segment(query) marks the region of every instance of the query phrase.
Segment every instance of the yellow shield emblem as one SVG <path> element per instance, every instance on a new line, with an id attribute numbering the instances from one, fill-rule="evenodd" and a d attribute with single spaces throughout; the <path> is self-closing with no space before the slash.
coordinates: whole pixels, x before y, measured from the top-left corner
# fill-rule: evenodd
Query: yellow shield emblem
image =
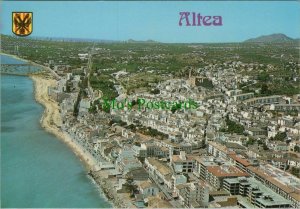
<path id="1" fill-rule="evenodd" d="M 33 29 L 33 24 L 32 26 L 33 20 L 33 16 L 32 12 L 12 12 L 12 31 L 15 35 L 20 36 L 27 36 L 31 34 Z"/>

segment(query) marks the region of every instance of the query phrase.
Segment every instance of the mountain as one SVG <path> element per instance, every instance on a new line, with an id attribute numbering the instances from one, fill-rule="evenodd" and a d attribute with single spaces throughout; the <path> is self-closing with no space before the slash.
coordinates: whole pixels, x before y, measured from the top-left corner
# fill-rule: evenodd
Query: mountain
<path id="1" fill-rule="evenodd" d="M 294 39 L 289 37 L 284 34 L 282 34 L 278 33 L 280 34 L 276 34 L 266 35 L 260 36 L 256 38 L 252 38 L 245 41 L 243 42 L 258 43 L 275 43 L 290 42 L 297 41 L 297 39 Z"/>

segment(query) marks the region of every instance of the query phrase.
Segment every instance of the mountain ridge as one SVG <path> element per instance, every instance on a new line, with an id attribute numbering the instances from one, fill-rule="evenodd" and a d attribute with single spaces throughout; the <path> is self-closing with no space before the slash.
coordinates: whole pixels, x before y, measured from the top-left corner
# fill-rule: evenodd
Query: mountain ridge
<path id="1" fill-rule="evenodd" d="M 277 43 L 290 42 L 299 41 L 299 38 L 295 39 L 292 38 L 287 36 L 287 35 L 280 33 L 274 33 L 276 34 L 264 35 L 255 38 L 251 38 L 244 41 L 244 42 L 249 43 Z"/>

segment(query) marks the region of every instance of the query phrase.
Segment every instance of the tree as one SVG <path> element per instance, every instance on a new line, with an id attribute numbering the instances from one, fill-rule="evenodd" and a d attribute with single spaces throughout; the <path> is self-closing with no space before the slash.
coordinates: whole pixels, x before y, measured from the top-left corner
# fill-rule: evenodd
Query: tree
<path id="1" fill-rule="evenodd" d="M 270 94 L 270 91 L 267 84 L 262 84 L 261 89 L 261 94 L 266 95 Z"/>
<path id="2" fill-rule="evenodd" d="M 230 133 L 232 133 L 243 134 L 244 130 L 244 129 L 243 125 L 242 125 L 230 120 L 228 114 L 226 117 L 226 123 L 227 127 L 228 127 L 226 131 Z"/>
<path id="3" fill-rule="evenodd" d="M 295 167 L 292 167 L 291 172 L 292 174 L 298 177 L 300 177 L 300 169 Z"/>
<path id="4" fill-rule="evenodd" d="M 284 141 L 284 140 L 287 136 L 286 132 L 279 132 L 275 135 L 274 140 L 277 141 Z"/>
<path id="5" fill-rule="evenodd" d="M 267 146 L 265 142 L 263 145 L 263 150 L 269 150 L 268 146 Z"/>
<path id="6" fill-rule="evenodd" d="M 246 146 L 251 145 L 253 145 L 255 143 L 255 139 L 253 138 L 249 138 L 247 142 L 246 141 Z"/>
<path id="7" fill-rule="evenodd" d="M 266 81 L 270 80 L 270 77 L 268 73 L 266 72 L 262 72 L 264 73 L 259 74 L 257 78 L 258 80 L 266 82 Z"/>
<path id="8" fill-rule="evenodd" d="M 126 183 L 124 185 L 125 189 L 131 193 L 131 197 L 133 197 L 136 190 L 137 190 L 137 186 L 134 182 L 133 178 L 129 177 L 126 179 Z"/>
<path id="9" fill-rule="evenodd" d="M 78 94 L 77 99 L 74 105 L 73 114 L 76 118 L 77 117 L 79 112 L 79 106 L 82 94 L 82 91 L 81 88 Z"/>
<path id="10" fill-rule="evenodd" d="M 159 94 L 160 92 L 160 90 L 156 88 L 150 91 L 152 92 L 150 93 L 155 94 Z"/>
<path id="11" fill-rule="evenodd" d="M 296 152 L 300 152 L 300 147 L 296 145 L 294 148 L 295 153 Z"/>
<path id="12" fill-rule="evenodd" d="M 139 146 L 141 146 L 141 143 L 136 141 L 135 143 L 134 141 L 134 145 Z"/>
<path id="13" fill-rule="evenodd" d="M 205 139 L 202 139 L 201 143 L 201 147 L 204 148 L 206 148 L 206 144 Z"/>

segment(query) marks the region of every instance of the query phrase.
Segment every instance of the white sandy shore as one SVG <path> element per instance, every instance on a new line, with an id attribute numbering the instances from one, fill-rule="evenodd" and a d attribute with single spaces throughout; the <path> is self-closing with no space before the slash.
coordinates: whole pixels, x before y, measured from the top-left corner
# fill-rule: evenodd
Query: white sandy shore
<path id="1" fill-rule="evenodd" d="M 98 167 L 97 163 L 94 157 L 89 153 L 85 151 L 85 149 L 74 140 L 72 140 L 71 136 L 61 130 L 62 119 L 59 111 L 59 107 L 58 103 L 50 99 L 48 95 L 48 87 L 56 87 L 56 81 L 53 77 L 58 75 L 54 74 L 50 68 L 46 67 L 30 61 L 17 57 L 18 56 L 2 53 L 1 54 L 5 55 L 10 56 L 15 59 L 21 60 L 43 68 L 47 73 L 39 73 L 30 75 L 30 77 L 34 82 L 34 92 L 36 101 L 44 106 L 45 109 L 41 119 L 40 120 L 41 126 L 48 132 L 54 135 L 68 145 L 72 150 L 80 159 L 85 165 L 87 170 L 97 171 Z M 114 205 L 114 207 L 127 208 L 135 208 L 130 199 L 129 194 L 125 193 L 121 194 L 118 194 L 113 186 L 114 184 L 112 180 L 104 176 L 101 171 L 98 171 L 95 181 L 99 187 L 103 188 L 105 192 L 108 196 Z"/>
<path id="2" fill-rule="evenodd" d="M 54 79 L 50 78 L 40 75 L 31 75 L 31 77 L 34 82 L 35 90 L 35 97 L 36 101 L 43 105 L 45 108 L 43 115 L 40 121 L 42 127 L 48 132 L 53 134 L 67 144 L 73 151 L 85 164 L 87 169 L 90 170 L 95 171 L 99 170 L 97 163 L 93 156 L 89 153 L 84 151 L 84 148 L 73 140 L 69 135 L 61 130 L 60 127 L 62 123 L 61 116 L 59 112 L 59 108 L 58 104 L 50 99 L 48 95 L 48 87 L 52 87 L 56 86 L 56 82 Z M 101 187 L 108 196 L 111 201 L 113 201 L 114 205 L 121 208 L 128 207 L 132 208 L 135 207 L 132 203 L 129 194 L 125 193 L 121 194 L 118 194 L 113 186 L 115 182 L 114 183 L 104 176 L 103 173 L 101 176 L 101 171 L 97 171 L 97 178 L 95 178 L 95 182 Z"/>
<path id="3" fill-rule="evenodd" d="M 49 98 L 48 93 L 48 87 L 56 87 L 56 81 L 51 74 L 51 76 L 47 74 L 34 74 L 29 76 L 34 82 L 34 89 L 35 97 L 36 101 L 43 105 L 45 109 L 40 122 L 42 127 L 47 131 L 53 134 L 60 139 L 64 141 L 85 164 L 89 170 L 93 170 L 95 168 L 96 162 L 94 158 L 88 153 L 83 151 L 84 150 L 78 143 L 74 142 L 70 136 L 66 133 L 62 132 L 60 128 L 62 121 L 59 111 L 59 107 L 57 103 Z M 8 54 L 1 52 L 0 54 L 3 55 L 9 56 L 15 59 L 23 61 L 38 66 L 51 73 L 51 69 L 42 65 L 23 59 L 15 55 Z"/>
<path id="4" fill-rule="evenodd" d="M 93 170 L 96 165 L 96 161 L 88 152 L 84 152 L 84 150 L 78 143 L 74 142 L 68 134 L 64 132 L 62 132 L 60 128 L 62 123 L 61 117 L 59 111 L 59 107 L 57 103 L 51 100 L 48 96 L 48 87 L 52 87 L 56 86 L 56 82 L 54 79 L 46 78 L 40 75 L 33 75 L 29 77 L 31 77 L 34 82 L 35 88 L 35 99 L 41 104 L 45 107 L 44 113 L 40 121 L 43 128 L 47 131 L 53 134 L 57 137 L 62 140 L 73 150 L 75 154 L 79 156 L 82 161 L 84 162 L 88 169 Z"/>

